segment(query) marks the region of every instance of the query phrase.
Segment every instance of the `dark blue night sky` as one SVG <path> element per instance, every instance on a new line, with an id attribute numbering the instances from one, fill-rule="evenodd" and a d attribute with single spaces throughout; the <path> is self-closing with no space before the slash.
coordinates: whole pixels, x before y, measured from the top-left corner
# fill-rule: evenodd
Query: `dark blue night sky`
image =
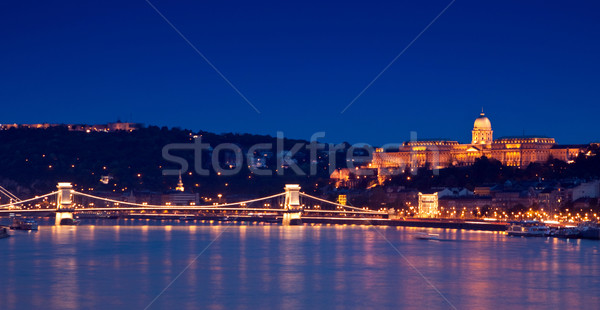
<path id="1" fill-rule="evenodd" d="M 176 1 L 152 0 L 153 4 L 261 111 L 257 114 L 144 0 L 94 1 L 19 1 L 2 1 L 0 5 L 1 70 L 0 81 L 0 123 L 103 123 L 120 120 L 217 132 L 244 132 L 275 135 L 278 130 L 290 137 L 308 139 L 316 131 L 327 132 L 324 141 L 381 144 L 408 140 L 410 130 L 417 131 L 420 138 L 449 138 L 468 143 L 473 123 L 482 107 L 491 120 L 495 137 L 525 134 L 554 136 L 559 143 L 583 143 L 600 140 L 598 121 L 600 103 L 600 2 L 593 1 L 457 1 L 344 113 L 340 113 L 375 76 L 448 5 L 451 1 Z"/>

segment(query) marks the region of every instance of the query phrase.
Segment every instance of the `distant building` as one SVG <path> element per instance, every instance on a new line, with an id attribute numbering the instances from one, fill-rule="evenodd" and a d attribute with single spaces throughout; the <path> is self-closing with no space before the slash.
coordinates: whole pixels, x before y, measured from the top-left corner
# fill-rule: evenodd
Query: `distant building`
<path id="1" fill-rule="evenodd" d="M 475 120 L 470 144 L 461 144 L 456 141 L 448 140 L 425 140 L 404 142 L 398 150 L 388 151 L 381 149 L 377 149 L 373 156 L 372 162 L 367 166 L 378 169 L 378 175 L 392 175 L 405 168 L 418 168 L 427 167 L 431 169 L 439 169 L 451 166 L 465 166 L 472 165 L 475 160 L 484 156 L 488 158 L 495 159 L 508 166 L 525 167 L 530 164 L 546 162 L 550 157 L 567 162 L 574 160 L 587 146 L 583 145 L 557 145 L 554 138 L 538 136 L 505 137 L 494 140 L 490 121 L 483 112 Z"/>
<path id="2" fill-rule="evenodd" d="M 162 197 L 163 195 L 159 192 L 155 192 L 144 190 L 142 191 L 136 191 L 135 194 L 132 190 L 129 195 L 125 201 L 144 204 L 155 205 L 161 205 L 162 203 Z"/>
<path id="3" fill-rule="evenodd" d="M 479 196 L 490 196 L 491 192 L 491 188 L 489 187 L 475 187 L 474 191 L 474 195 Z"/>
<path id="4" fill-rule="evenodd" d="M 577 200 L 581 198 L 598 198 L 600 195 L 600 181 L 596 180 L 597 181 L 586 182 L 588 183 L 582 183 L 575 187 L 573 189 L 572 199 Z"/>
<path id="5" fill-rule="evenodd" d="M 5 130 L 7 130 L 13 128 L 17 128 L 38 129 L 46 129 L 51 127 L 55 127 L 64 126 L 66 125 L 58 124 L 50 124 L 46 123 L 42 124 L 18 124 L 14 123 L 16 124 L 0 124 L 0 129 Z"/>
<path id="6" fill-rule="evenodd" d="M 461 197 L 472 196 L 474 193 L 465 188 L 445 188 L 437 193 L 439 198 L 446 197 Z"/>
<path id="7" fill-rule="evenodd" d="M 438 198 L 438 194 L 437 192 L 430 194 L 424 194 L 420 192 L 418 195 L 419 198 L 418 203 L 418 216 L 428 218 L 437 217 L 439 213 Z"/>
<path id="8" fill-rule="evenodd" d="M 337 201 L 339 204 L 346 205 L 347 201 L 347 195 L 343 194 L 344 195 L 338 195 L 338 197 Z"/>
<path id="9" fill-rule="evenodd" d="M 269 168 L 268 164 L 268 160 L 273 156 L 273 153 L 268 151 L 255 151 L 252 157 L 250 157 L 250 161 L 249 163 L 253 169 L 264 169 Z"/>
<path id="10" fill-rule="evenodd" d="M 184 191 L 184 185 L 182 181 L 181 174 L 180 174 L 176 188 L 162 195 L 161 200 L 161 204 L 164 205 L 179 206 L 183 206 L 198 205 L 200 198 L 198 193 L 189 193 Z"/>
<path id="11" fill-rule="evenodd" d="M 181 174 L 181 170 L 179 173 L 179 177 L 177 185 L 175 190 L 178 192 L 184 192 L 185 190 L 182 180 Z"/>
<path id="12" fill-rule="evenodd" d="M 108 130 L 113 131 L 117 131 L 122 130 L 127 131 L 131 131 L 139 129 L 140 125 L 141 124 L 136 123 L 126 122 L 117 121 L 116 123 L 108 123 L 107 126 Z"/>
<path id="13" fill-rule="evenodd" d="M 100 181 L 101 183 L 106 185 L 107 184 L 113 179 L 113 177 L 109 175 L 103 175 L 102 177 L 101 175 Z"/>
<path id="14" fill-rule="evenodd" d="M 70 131 L 100 132 L 121 131 L 133 131 L 138 129 L 143 126 L 139 123 L 123 122 L 118 121 L 114 123 L 92 125 L 78 124 L 51 124 L 47 123 L 37 124 L 0 124 L 0 130 L 7 130 L 13 128 L 42 129 L 45 129 L 55 127 L 66 127 Z"/>
<path id="15" fill-rule="evenodd" d="M 356 167 L 355 169 L 341 168 L 336 169 L 331 173 L 330 178 L 336 188 L 345 187 L 352 189 L 357 188 L 362 180 L 371 180 L 371 177 L 376 175 L 375 169 L 367 168 L 360 168 Z"/>
<path id="16" fill-rule="evenodd" d="M 183 206 L 198 205 L 200 199 L 199 194 L 195 193 L 175 192 L 168 192 L 170 193 L 163 194 L 161 199 L 162 205 Z"/>

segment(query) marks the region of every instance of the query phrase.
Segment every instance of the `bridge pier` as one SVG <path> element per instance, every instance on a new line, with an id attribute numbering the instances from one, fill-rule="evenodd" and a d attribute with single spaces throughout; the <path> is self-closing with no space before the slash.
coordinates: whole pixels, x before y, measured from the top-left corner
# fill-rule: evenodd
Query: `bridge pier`
<path id="1" fill-rule="evenodd" d="M 293 225 L 302 225 L 301 216 L 303 209 L 300 203 L 300 198 L 299 194 L 300 186 L 297 184 L 286 184 L 285 189 L 285 198 L 283 218 L 282 224 L 286 226 Z"/>
<path id="2" fill-rule="evenodd" d="M 73 216 L 72 197 L 71 193 L 72 189 L 71 183 L 62 182 L 57 185 L 58 190 L 57 199 L 57 209 L 56 214 L 55 225 L 73 225 L 76 223 Z"/>

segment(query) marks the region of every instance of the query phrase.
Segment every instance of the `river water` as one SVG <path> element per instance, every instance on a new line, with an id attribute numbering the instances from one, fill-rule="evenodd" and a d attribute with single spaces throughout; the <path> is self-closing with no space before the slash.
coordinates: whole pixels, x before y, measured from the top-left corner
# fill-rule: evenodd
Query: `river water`
<path id="1" fill-rule="evenodd" d="M 501 233 L 439 229 L 427 230 L 440 235 L 441 241 L 417 240 L 414 234 L 422 229 L 324 225 L 284 227 L 276 224 L 213 224 L 197 222 L 129 220 L 89 220 L 76 227 L 44 225 L 36 232 L 13 231 L 10 238 L 0 240 L 0 309 L 271 309 L 373 309 L 559 309 L 600 309 L 600 241 L 545 238 L 513 238 Z"/>

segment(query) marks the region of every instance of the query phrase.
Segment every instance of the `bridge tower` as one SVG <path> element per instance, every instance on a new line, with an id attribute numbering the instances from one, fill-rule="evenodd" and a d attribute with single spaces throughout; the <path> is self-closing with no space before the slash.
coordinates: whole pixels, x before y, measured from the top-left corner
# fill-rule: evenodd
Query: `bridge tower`
<path id="1" fill-rule="evenodd" d="M 75 221 L 73 217 L 72 194 L 71 196 L 72 187 L 71 183 L 62 182 L 57 185 L 58 190 L 57 199 L 57 207 L 55 225 L 73 225 Z"/>
<path id="2" fill-rule="evenodd" d="M 284 209 L 286 210 L 283 214 L 283 225 L 299 225 L 302 223 L 301 216 L 303 209 L 300 203 L 300 194 L 299 196 L 300 186 L 297 184 L 286 184 L 285 189 L 285 198 Z"/>

